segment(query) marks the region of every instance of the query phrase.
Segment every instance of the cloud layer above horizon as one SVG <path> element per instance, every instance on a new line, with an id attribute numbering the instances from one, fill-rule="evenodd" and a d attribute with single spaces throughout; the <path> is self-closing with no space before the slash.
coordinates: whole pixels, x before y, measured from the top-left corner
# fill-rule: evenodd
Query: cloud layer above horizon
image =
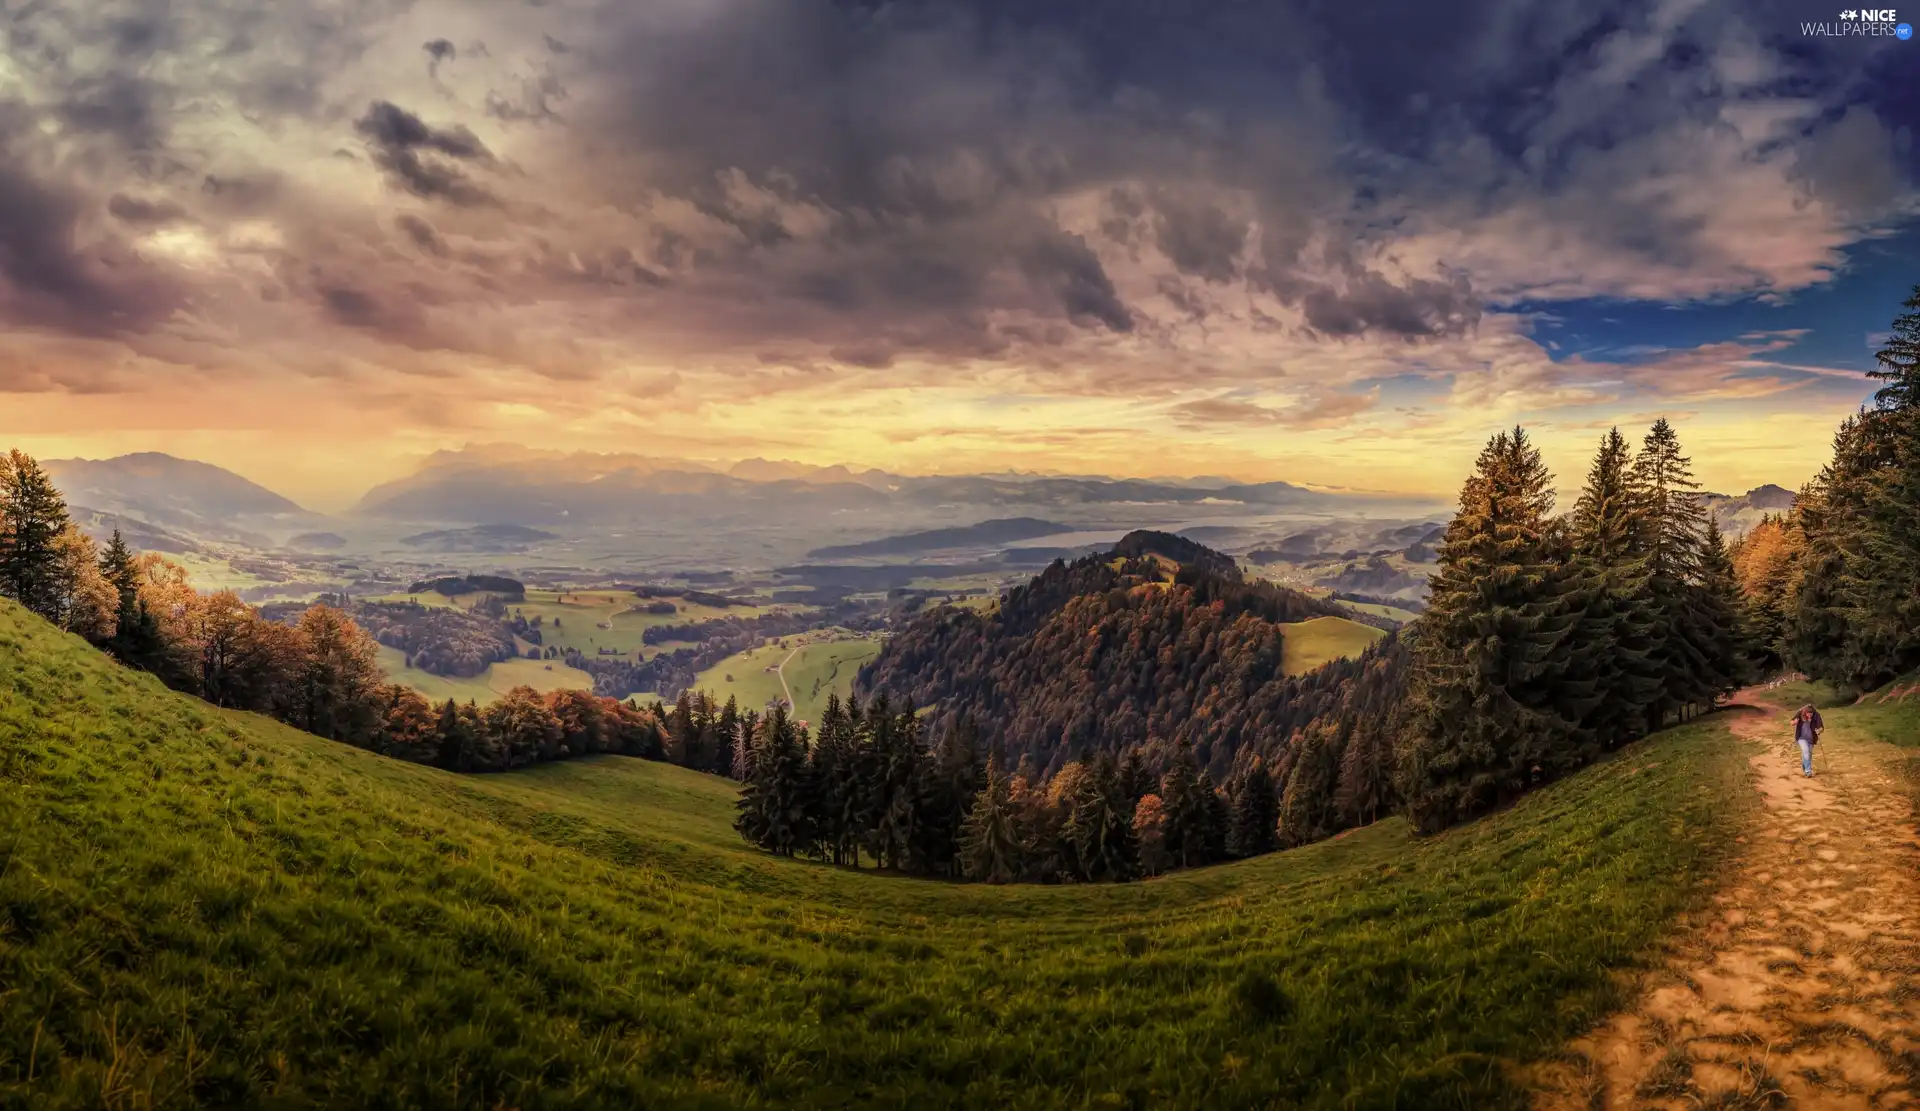
<path id="1" fill-rule="evenodd" d="M 1850 314 L 1805 300 L 1871 267 L 1875 246 L 1916 242 L 1914 43 L 1802 39 L 1803 5 L 1706 0 L 1618 3 L 1179 6 L 1128 0 L 969 4 L 730 0 L 243 4 L 233 0 L 0 2 L 0 433 L 54 452 L 171 449 L 320 490 L 366 484 L 411 454 L 472 440 L 700 456 L 774 455 L 913 471 L 1027 466 L 1131 473 L 1212 472 L 1425 491 L 1448 488 L 1490 426 L 1523 419 L 1573 447 L 1607 424 L 1661 412 L 1693 420 L 1695 454 L 1732 478 L 1799 480 L 1824 451 L 1825 427 L 1864 397 L 1870 338 Z M 1617 323 L 1620 305 L 1700 310 L 1704 329 Z M 1808 337 L 1852 328 L 1838 355 Z M 1898 299 L 1864 306 L 1883 328 Z"/>

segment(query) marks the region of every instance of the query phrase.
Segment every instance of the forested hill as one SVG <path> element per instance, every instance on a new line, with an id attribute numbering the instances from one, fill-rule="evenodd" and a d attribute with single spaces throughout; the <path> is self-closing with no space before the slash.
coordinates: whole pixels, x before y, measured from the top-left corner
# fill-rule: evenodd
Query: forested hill
<path id="1" fill-rule="evenodd" d="M 1025 586 L 1013 589 L 989 613 L 947 606 L 926 612 L 890 639 L 880 656 L 861 671 L 859 687 L 925 708 L 939 729 L 968 719 L 1010 766 L 1025 758 L 1040 777 L 1085 754 L 1140 751 L 1150 768 L 1164 766 L 1178 745 L 1189 745 L 1200 767 L 1222 781 L 1255 753 L 1283 773 L 1290 760 L 1288 738 L 1339 707 L 1351 680 L 1371 663 L 1400 656 L 1391 639 L 1358 660 L 1339 660 L 1301 676 L 1286 676 L 1282 660 L 1287 623 L 1354 614 L 1340 606 L 1267 583 L 1245 581 L 1231 559 L 1185 538 L 1138 531 L 1125 537 L 1112 552 L 1054 564 Z"/>

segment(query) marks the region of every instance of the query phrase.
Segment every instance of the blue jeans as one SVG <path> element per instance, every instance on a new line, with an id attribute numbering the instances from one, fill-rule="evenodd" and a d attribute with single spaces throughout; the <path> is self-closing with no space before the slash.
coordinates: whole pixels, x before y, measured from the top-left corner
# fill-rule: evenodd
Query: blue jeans
<path id="1" fill-rule="evenodd" d="M 1803 738 L 1797 740 L 1802 757 L 1803 775 L 1812 776 L 1812 759 L 1813 743 Z"/>

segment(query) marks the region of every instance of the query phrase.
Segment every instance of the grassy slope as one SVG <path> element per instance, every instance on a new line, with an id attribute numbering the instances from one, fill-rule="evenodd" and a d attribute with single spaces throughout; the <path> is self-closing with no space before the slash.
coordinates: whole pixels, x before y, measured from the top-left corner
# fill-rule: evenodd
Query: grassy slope
<path id="1" fill-rule="evenodd" d="M 557 660 L 538 661 L 518 659 L 496 662 L 479 676 L 460 678 L 441 677 L 420 669 L 406 666 L 405 653 L 383 645 L 378 649 L 380 663 L 389 680 L 410 686 L 436 703 L 452 698 L 460 702 L 474 701 L 481 705 L 489 704 L 517 686 L 527 685 L 543 692 L 565 688 L 592 690 L 593 676 Z"/>
<path id="2" fill-rule="evenodd" d="M 1340 617 L 1327 616 L 1282 625 L 1282 668 L 1289 675 L 1303 674 L 1339 657 L 1356 657 L 1376 640 L 1385 635 L 1381 630 Z"/>
<path id="3" fill-rule="evenodd" d="M 783 695 L 781 676 L 765 670 L 785 660 L 785 680 L 795 699 L 795 716 L 810 723 L 818 720 L 830 694 L 849 695 L 857 668 L 879 652 L 879 640 L 848 640 L 800 645 L 798 637 L 783 638 L 787 647 L 780 647 L 778 640 L 730 657 L 697 676 L 694 687 L 712 693 L 723 702 L 729 695 L 738 698 L 742 708 L 759 710 L 770 700 Z"/>
<path id="4" fill-rule="evenodd" d="M 1712 719 L 1670 732 L 1488 820 L 1421 843 L 1396 819 L 1302 850 L 1127 886 L 998 889 L 889 878 L 764 857 L 732 839 L 729 785 L 669 767 L 615 758 L 467 779 L 387 760 L 175 696 L 0 602 L 0 1106 L 598 1106 L 1235 1107 L 1487 1107 L 1512 1100 L 1494 1060 L 1549 1052 L 1611 999 L 1607 970 L 1645 954 L 1714 869 L 1752 797 L 1744 762 Z"/>
<path id="5" fill-rule="evenodd" d="M 1342 600 L 1341 604 L 1359 612 L 1387 618 L 1405 623 L 1415 620 L 1419 616 L 1416 612 L 1397 607 L 1375 603 L 1362 603 Z"/>
<path id="6" fill-rule="evenodd" d="M 627 612 L 632 606 L 646 603 L 630 593 L 619 591 L 584 591 L 564 593 L 546 590 L 528 590 L 526 601 L 509 606 L 531 619 L 537 615 L 544 618 L 543 643 L 564 649 L 570 646 L 592 657 L 600 647 L 617 648 L 629 655 L 641 651 L 643 634 L 648 627 L 730 617 L 745 619 L 784 609 L 801 609 L 805 607 L 714 607 L 689 602 L 683 597 L 666 598 L 678 608 L 675 614 L 654 614 Z M 559 630 L 551 625 L 556 617 L 562 619 Z M 601 622 L 611 623 L 612 629 L 597 628 Z"/>

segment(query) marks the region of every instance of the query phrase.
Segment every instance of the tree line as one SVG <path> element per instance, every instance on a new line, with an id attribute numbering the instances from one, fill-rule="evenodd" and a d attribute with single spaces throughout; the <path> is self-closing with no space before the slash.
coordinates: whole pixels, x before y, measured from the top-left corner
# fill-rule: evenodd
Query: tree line
<path id="1" fill-rule="evenodd" d="M 1868 375 L 1881 384 L 1872 401 L 1843 423 L 1834 437 L 1832 459 L 1798 494 L 1790 511 L 1767 518 L 1735 547 L 1733 557 L 1743 590 L 1749 599 L 1764 660 L 1858 692 L 1873 688 L 1920 668 L 1920 286 L 1914 287 Z"/>
<path id="2" fill-rule="evenodd" d="M 1700 504 L 1690 464 L 1670 423 L 1655 422 L 1636 454 L 1616 428 L 1603 437 L 1573 512 L 1554 515 L 1553 478 L 1522 428 L 1494 435 L 1481 453 L 1440 547 L 1427 610 L 1410 627 L 1412 671 L 1404 750 L 1397 762 L 1404 809 L 1417 828 L 1428 832 L 1480 814 L 1657 729 L 1711 708 L 1750 678 L 1755 653 L 1725 539 Z"/>
<path id="3" fill-rule="evenodd" d="M 865 703 L 831 696 L 815 733 L 798 726 L 781 707 L 770 712 L 758 727 L 735 732 L 734 774 L 742 780 L 736 828 L 748 842 L 775 853 L 859 868 L 863 864 L 912 874 L 993 883 L 1122 881 L 1274 850 L 1288 835 L 1274 776 L 1258 759 L 1225 790 L 1184 750 L 1156 777 L 1136 750 L 1121 761 L 1104 752 L 1071 763 L 1042 781 L 1027 760 L 1008 772 L 997 754 L 987 754 L 972 723 L 963 720 L 933 736 L 916 713 L 898 711 L 882 694 Z"/>

